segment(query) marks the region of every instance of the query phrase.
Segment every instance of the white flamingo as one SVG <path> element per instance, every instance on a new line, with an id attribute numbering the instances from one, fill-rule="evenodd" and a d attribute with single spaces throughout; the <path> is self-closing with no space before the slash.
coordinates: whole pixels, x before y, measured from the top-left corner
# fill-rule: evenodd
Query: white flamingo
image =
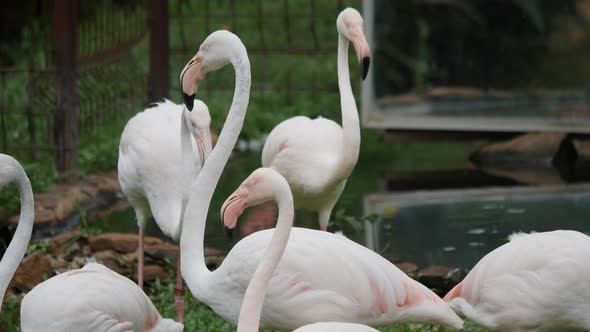
<path id="1" fill-rule="evenodd" d="M 479 324 L 498 331 L 590 331 L 590 284 L 586 281 L 590 274 L 590 237 L 579 232 L 559 230 L 550 232 L 511 235 L 510 242 L 494 250 L 479 261 L 462 282 L 447 294 L 444 298 L 456 312 Z"/>
<path id="2" fill-rule="evenodd" d="M 79 269 L 73 270 L 57 275 L 38 285 L 25 296 L 21 305 L 21 332 L 62 332 L 66 331 L 91 332 L 183 332 L 183 325 L 170 319 L 163 319 L 153 304 L 137 284 L 98 263 L 90 263 Z"/>
<path id="3" fill-rule="evenodd" d="M 118 174 L 122 190 L 134 210 L 139 228 L 138 263 L 138 285 L 143 289 L 144 245 L 144 229 L 147 221 L 152 214 L 158 226 L 165 235 L 178 242 L 182 226 L 182 212 L 187 200 L 191 181 L 185 180 L 195 178 L 212 148 L 209 128 L 210 124 L 210 117 L 207 106 L 202 102 L 193 98 L 191 102 L 191 108 L 194 100 L 194 109 L 187 118 L 189 122 L 193 138 L 188 135 L 182 136 L 186 142 L 182 143 L 180 135 L 183 105 L 177 105 L 167 100 L 139 113 L 129 120 L 123 131 L 119 147 Z M 180 267 L 180 254 L 177 261 L 177 286 L 175 292 L 175 304 L 179 321 L 183 322 L 184 302 L 184 290 Z M 182 144 L 193 147 L 183 153 L 189 154 L 181 160 Z"/>
<path id="4" fill-rule="evenodd" d="M 91 263 L 80 269 L 67 272 L 54 277 L 38 285 L 25 296 L 21 305 L 21 332 L 61 332 L 66 331 L 89 332 L 104 332 L 127 331 L 142 332 L 146 331 L 157 332 L 171 332 L 182 331 L 183 325 L 168 319 L 163 319 L 149 299 L 136 284 L 99 264 Z M 15 181 L 21 198 L 21 208 L 19 222 L 16 232 L 0 263 L 0 300 L 2 299 L 9 283 L 26 251 L 30 238 L 34 221 L 34 200 L 30 182 L 20 164 L 10 156 L 0 154 L 0 187 Z"/>
<path id="5" fill-rule="evenodd" d="M 344 189 L 347 180 L 358 160 L 360 145 L 360 134 L 359 117 L 349 78 L 348 57 L 349 40 L 353 45 L 362 67 L 362 79 L 366 77 L 370 61 L 370 50 L 363 32 L 363 19 L 357 10 L 348 7 L 339 14 L 336 25 L 339 33 L 337 62 L 338 70 L 338 81 L 341 103 L 342 127 L 334 121 L 320 117 L 313 120 L 304 116 L 297 116 L 283 121 L 270 132 L 262 152 L 262 166 L 273 168 L 283 175 L 291 187 L 297 208 L 304 208 L 318 212 L 320 229 L 327 230 L 331 212 Z"/>
<path id="6" fill-rule="evenodd" d="M 400 320 L 425 321 L 438 322 L 460 328 L 463 323 L 442 300 L 424 286 L 410 279 L 392 264 L 377 254 L 343 237 L 325 232 L 295 228 L 281 264 L 271 279 L 262 313 L 261 322 L 262 327 L 291 330 L 313 322 L 326 321 L 358 322 L 371 324 L 385 324 Z M 186 257 L 181 267 L 185 281 L 193 294 L 226 320 L 237 323 L 243 297 L 252 276 L 274 231 L 263 231 L 252 234 L 236 244 L 221 265 L 213 273 L 207 269 L 203 253 L 203 242 L 208 209 L 214 190 L 239 135 L 247 107 L 250 88 L 250 66 L 246 50 L 237 36 L 226 31 L 217 31 L 206 38 L 196 56 L 186 66 L 181 75 L 182 89 L 189 96 L 195 93 L 198 83 L 209 72 L 231 62 L 236 72 L 235 92 L 228 117 L 215 148 L 207 160 L 191 189 L 185 212 L 180 252 Z M 249 190 L 242 185 L 223 207 L 235 212 L 246 206 L 246 202 L 241 195 Z"/>
<path id="7" fill-rule="evenodd" d="M 247 187 L 248 193 L 246 199 L 246 205 L 251 206 L 274 200 L 280 208 L 276 229 L 260 263 L 253 276 L 245 293 L 239 316 L 237 332 L 257 332 L 259 328 L 259 322 L 267 286 L 284 253 L 292 227 L 294 214 L 293 197 L 288 184 L 284 178 L 271 168 L 260 168 L 254 171 L 242 185 Z M 377 330 L 364 325 L 350 323 L 328 322 L 323 322 L 307 325 L 297 329 L 296 332 L 326 332 L 330 331 L 339 332 L 377 332 Z M 230 218 L 228 227 L 235 227 L 236 218 Z"/>

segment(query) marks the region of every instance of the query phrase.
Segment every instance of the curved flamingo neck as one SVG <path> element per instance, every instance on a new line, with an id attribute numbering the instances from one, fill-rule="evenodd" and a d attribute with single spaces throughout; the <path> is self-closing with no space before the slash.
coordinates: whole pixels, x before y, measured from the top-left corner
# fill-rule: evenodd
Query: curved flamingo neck
<path id="1" fill-rule="evenodd" d="M 275 200 L 278 206 L 279 212 L 277 223 L 270 243 L 258 267 L 255 272 L 245 293 L 240 312 L 237 330 L 237 332 L 254 332 L 258 331 L 260 318 L 266 292 L 266 288 L 285 250 L 292 227 L 294 214 L 293 197 L 287 182 L 282 179 L 282 182 L 277 181 L 275 196 Z"/>
<path id="2" fill-rule="evenodd" d="M 339 163 L 341 167 L 338 172 L 337 177 L 341 177 L 345 178 L 349 176 L 357 162 L 360 148 L 360 123 L 357 108 L 350 81 L 348 58 L 348 51 L 349 41 L 339 32 L 337 62 L 338 78 L 338 82 L 340 97 L 342 120 L 342 132 L 343 136 L 342 141 L 342 152 L 341 159 Z"/>
<path id="3" fill-rule="evenodd" d="M 15 233 L 11 241 L 0 262 L 0 313 L 1 311 L 1 302 L 4 296 L 6 290 L 11 280 L 26 252 L 31 236 L 34 220 L 34 198 L 30 182 L 26 174 L 20 165 L 15 160 L 14 163 L 18 171 L 16 177 L 11 181 L 16 183 L 20 198 L 21 204 L 19 222 Z"/>
<path id="4" fill-rule="evenodd" d="M 191 188 L 188 202 L 185 208 L 183 230 L 181 234 L 180 249 L 184 258 L 180 269 L 188 287 L 196 297 L 200 298 L 208 291 L 207 282 L 211 272 L 206 268 L 204 253 L 204 236 L 208 210 L 217 183 L 234 147 L 242 127 L 248 105 L 251 81 L 249 60 L 244 46 L 240 44 L 241 49 L 238 55 L 232 63 L 235 71 L 235 86 L 234 95 L 228 116 L 215 147 L 207 159 Z"/>

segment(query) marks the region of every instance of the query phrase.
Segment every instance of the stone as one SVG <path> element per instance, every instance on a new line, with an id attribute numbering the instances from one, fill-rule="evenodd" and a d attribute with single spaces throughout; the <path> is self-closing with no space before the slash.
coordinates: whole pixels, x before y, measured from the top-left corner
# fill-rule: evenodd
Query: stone
<path id="1" fill-rule="evenodd" d="M 479 167 L 523 167 L 527 166 L 544 167 L 550 167 L 554 165 L 564 165 L 561 167 L 566 167 L 574 163 L 577 155 L 573 144 L 566 133 L 528 133 L 509 140 L 490 144 L 471 154 L 470 160 Z"/>
<path id="2" fill-rule="evenodd" d="M 446 283 L 446 279 L 448 274 L 451 270 L 451 268 L 444 266 L 432 266 L 419 270 L 416 280 L 430 288 L 443 289 L 447 288 Z"/>
<path id="3" fill-rule="evenodd" d="M 417 265 L 413 263 L 407 262 L 400 262 L 402 263 L 395 264 L 400 270 L 407 274 L 411 274 L 415 273 L 418 269 Z"/>
<path id="4" fill-rule="evenodd" d="M 168 273 L 165 268 L 159 265 L 145 265 L 144 268 L 144 279 L 145 281 L 149 281 L 158 279 L 162 281 L 170 279 L 170 275 Z"/>
<path id="5" fill-rule="evenodd" d="M 104 265 L 110 269 L 111 269 L 121 274 L 121 269 L 117 261 L 117 253 L 112 250 L 104 250 L 102 251 L 98 251 L 93 253 L 92 257 L 95 261 Z"/>
<path id="6" fill-rule="evenodd" d="M 49 244 L 49 252 L 54 256 L 60 256 L 64 254 L 66 250 L 67 243 L 71 241 L 73 243 L 77 244 L 75 240 L 77 240 L 80 236 L 80 230 L 74 230 L 72 231 L 66 232 L 58 235 L 50 239 Z M 78 248 L 79 250 L 79 245 Z"/>
<path id="7" fill-rule="evenodd" d="M 106 233 L 95 236 L 89 238 L 89 242 L 91 250 L 95 252 L 105 250 L 113 250 L 122 253 L 128 253 L 137 250 L 138 244 L 138 235 L 134 234 Z"/>
<path id="8" fill-rule="evenodd" d="M 57 204 L 54 206 L 53 210 L 57 219 L 62 220 L 69 216 L 71 214 L 76 212 L 78 206 L 85 201 L 87 197 L 78 187 L 72 186 L 66 187 L 64 186 L 53 192 L 61 197 Z"/>
<path id="9" fill-rule="evenodd" d="M 178 256 L 179 246 L 175 244 L 167 242 L 162 242 L 160 243 L 150 244 L 144 246 L 145 251 L 145 255 L 148 255 L 154 258 L 161 258 L 159 259 L 171 258 L 176 259 Z"/>
<path id="10" fill-rule="evenodd" d="M 25 258 L 17 270 L 13 278 L 12 283 L 13 287 L 25 292 L 27 292 L 46 279 L 53 275 L 53 270 L 50 263 L 49 255 L 40 253 L 33 253 Z"/>

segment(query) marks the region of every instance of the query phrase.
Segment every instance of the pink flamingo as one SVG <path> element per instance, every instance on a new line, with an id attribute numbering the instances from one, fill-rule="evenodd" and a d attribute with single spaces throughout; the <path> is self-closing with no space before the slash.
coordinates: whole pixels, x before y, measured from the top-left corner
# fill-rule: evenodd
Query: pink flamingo
<path id="1" fill-rule="evenodd" d="M 66 331 L 89 332 L 113 332 L 118 331 L 149 332 L 181 332 L 184 326 L 169 319 L 162 318 L 150 300 L 136 284 L 99 264 L 91 263 L 81 269 L 69 271 L 53 277 L 38 285 L 25 296 L 21 305 L 21 332 L 61 332 Z M 0 263 L 0 301 L 4 296 L 6 289 L 27 249 L 34 222 L 34 198 L 30 182 L 21 165 L 14 158 L 0 153 L 0 187 L 12 182 L 16 183 L 21 199 L 21 208 L 18 227 L 13 238 Z"/>
<path id="2" fill-rule="evenodd" d="M 266 303 L 262 311 L 261 325 L 266 328 L 291 330 L 307 324 L 323 321 L 357 322 L 372 325 L 386 324 L 401 320 L 438 322 L 460 328 L 463 323 L 444 302 L 426 287 L 410 279 L 390 262 L 366 248 L 339 236 L 325 232 L 294 228 L 285 254 L 268 287 Z M 247 109 L 250 87 L 250 66 L 246 50 L 238 37 L 228 31 L 217 31 L 208 36 L 195 57 L 187 65 L 181 75 L 181 83 L 184 95 L 189 97 L 196 93 L 199 82 L 208 73 L 231 62 L 236 73 L 234 95 L 227 119 L 216 146 L 205 163 L 190 191 L 190 196 L 186 207 L 180 245 L 183 257 L 182 274 L 193 295 L 229 322 L 237 323 L 241 304 L 247 287 L 273 234 L 272 230 L 257 232 L 241 240 L 235 245 L 221 265 L 213 273 L 207 269 L 203 253 L 203 244 L 208 208 L 215 188 L 239 135 Z M 234 214 L 247 204 L 244 194 L 247 187 L 241 186 L 223 207 Z"/>
<path id="3" fill-rule="evenodd" d="M 504 331 L 590 331 L 590 286 L 586 280 L 590 273 L 590 236 L 574 231 L 559 231 L 525 234 L 521 233 L 510 236 L 510 242 L 499 247 L 482 258 L 469 273 L 466 278 L 447 294 L 444 298 L 456 312 L 475 322 L 493 330 Z"/>
<path id="4" fill-rule="evenodd" d="M 347 179 L 357 163 L 360 147 L 360 134 L 359 117 L 349 78 L 348 57 L 348 44 L 352 42 L 358 59 L 362 66 L 362 78 L 364 79 L 368 72 L 370 60 L 370 50 L 363 32 L 363 19 L 358 11 L 348 7 L 339 14 L 336 25 L 339 33 L 337 62 L 338 70 L 338 83 L 340 92 L 342 119 L 342 126 L 331 120 L 323 118 L 311 119 L 304 116 L 297 116 L 286 120 L 277 125 L 270 133 L 265 143 L 262 153 L 262 167 L 271 167 L 283 175 L 290 185 L 294 196 L 296 207 L 318 211 L 320 230 L 326 230 L 333 209 L 344 189 Z"/>

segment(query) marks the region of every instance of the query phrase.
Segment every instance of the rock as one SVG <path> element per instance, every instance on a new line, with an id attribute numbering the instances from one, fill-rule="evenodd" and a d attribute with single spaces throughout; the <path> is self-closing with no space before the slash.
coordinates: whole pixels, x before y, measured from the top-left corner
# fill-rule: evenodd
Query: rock
<path id="1" fill-rule="evenodd" d="M 171 243 L 162 241 L 161 243 L 157 243 L 144 246 L 145 250 L 145 254 L 150 256 L 154 258 L 161 258 L 159 259 L 171 258 L 175 259 L 178 257 L 179 247 L 178 245 Z"/>
<path id="2" fill-rule="evenodd" d="M 40 283 L 53 275 L 53 270 L 51 266 L 49 256 L 41 253 L 33 253 L 24 259 L 14 275 L 12 282 L 13 287 L 18 288 L 19 290 L 27 292 Z"/>
<path id="3" fill-rule="evenodd" d="M 532 166 L 539 167 L 551 167 L 555 165 L 571 166 L 577 158 L 577 154 L 571 141 L 565 133 L 531 133 L 522 135 L 510 140 L 491 144 L 471 154 L 470 160 L 479 167 L 528 167 Z"/>
<path id="4" fill-rule="evenodd" d="M 54 256 L 59 256 L 64 255 L 68 242 L 75 243 L 78 245 L 79 250 L 79 246 L 75 241 L 80 235 L 80 230 L 75 230 L 60 234 L 50 239 L 49 244 L 49 252 Z"/>
<path id="5" fill-rule="evenodd" d="M 134 234 L 105 233 L 96 236 L 90 237 L 89 242 L 91 250 L 95 252 L 98 251 L 109 250 L 113 250 L 122 253 L 128 253 L 137 250 L 138 244 L 138 236 Z"/>
<path id="6" fill-rule="evenodd" d="M 119 255 L 112 250 L 105 250 L 101 251 L 98 251 L 93 254 L 92 258 L 98 262 L 115 271 L 118 273 L 123 274 L 125 274 L 120 271 L 122 270 L 119 265 L 117 261 L 117 255 Z"/>
<path id="7" fill-rule="evenodd" d="M 144 268 L 144 280 L 147 281 L 154 280 L 158 279 L 162 281 L 171 279 L 168 273 L 165 268 L 159 265 L 145 265 Z"/>
<path id="8" fill-rule="evenodd" d="M 204 247 L 204 256 L 209 257 L 216 257 L 221 258 L 225 256 L 225 251 L 220 249 Z"/>
<path id="9" fill-rule="evenodd" d="M 407 274 L 411 274 L 416 272 L 418 269 L 417 265 L 413 263 L 407 262 L 403 262 L 401 263 L 395 264 L 400 270 Z"/>
<path id="10" fill-rule="evenodd" d="M 416 280 L 430 288 L 443 289 L 447 289 L 446 283 L 446 279 L 448 274 L 451 270 L 451 268 L 444 266 L 432 266 L 419 270 Z"/>
<path id="11" fill-rule="evenodd" d="M 36 208 L 35 211 L 35 222 L 34 220 L 35 225 L 44 225 L 56 223 L 57 219 L 53 211 L 44 209 L 45 208 Z M 10 223 L 14 225 L 18 224 L 20 215 L 15 215 L 10 218 Z"/>

